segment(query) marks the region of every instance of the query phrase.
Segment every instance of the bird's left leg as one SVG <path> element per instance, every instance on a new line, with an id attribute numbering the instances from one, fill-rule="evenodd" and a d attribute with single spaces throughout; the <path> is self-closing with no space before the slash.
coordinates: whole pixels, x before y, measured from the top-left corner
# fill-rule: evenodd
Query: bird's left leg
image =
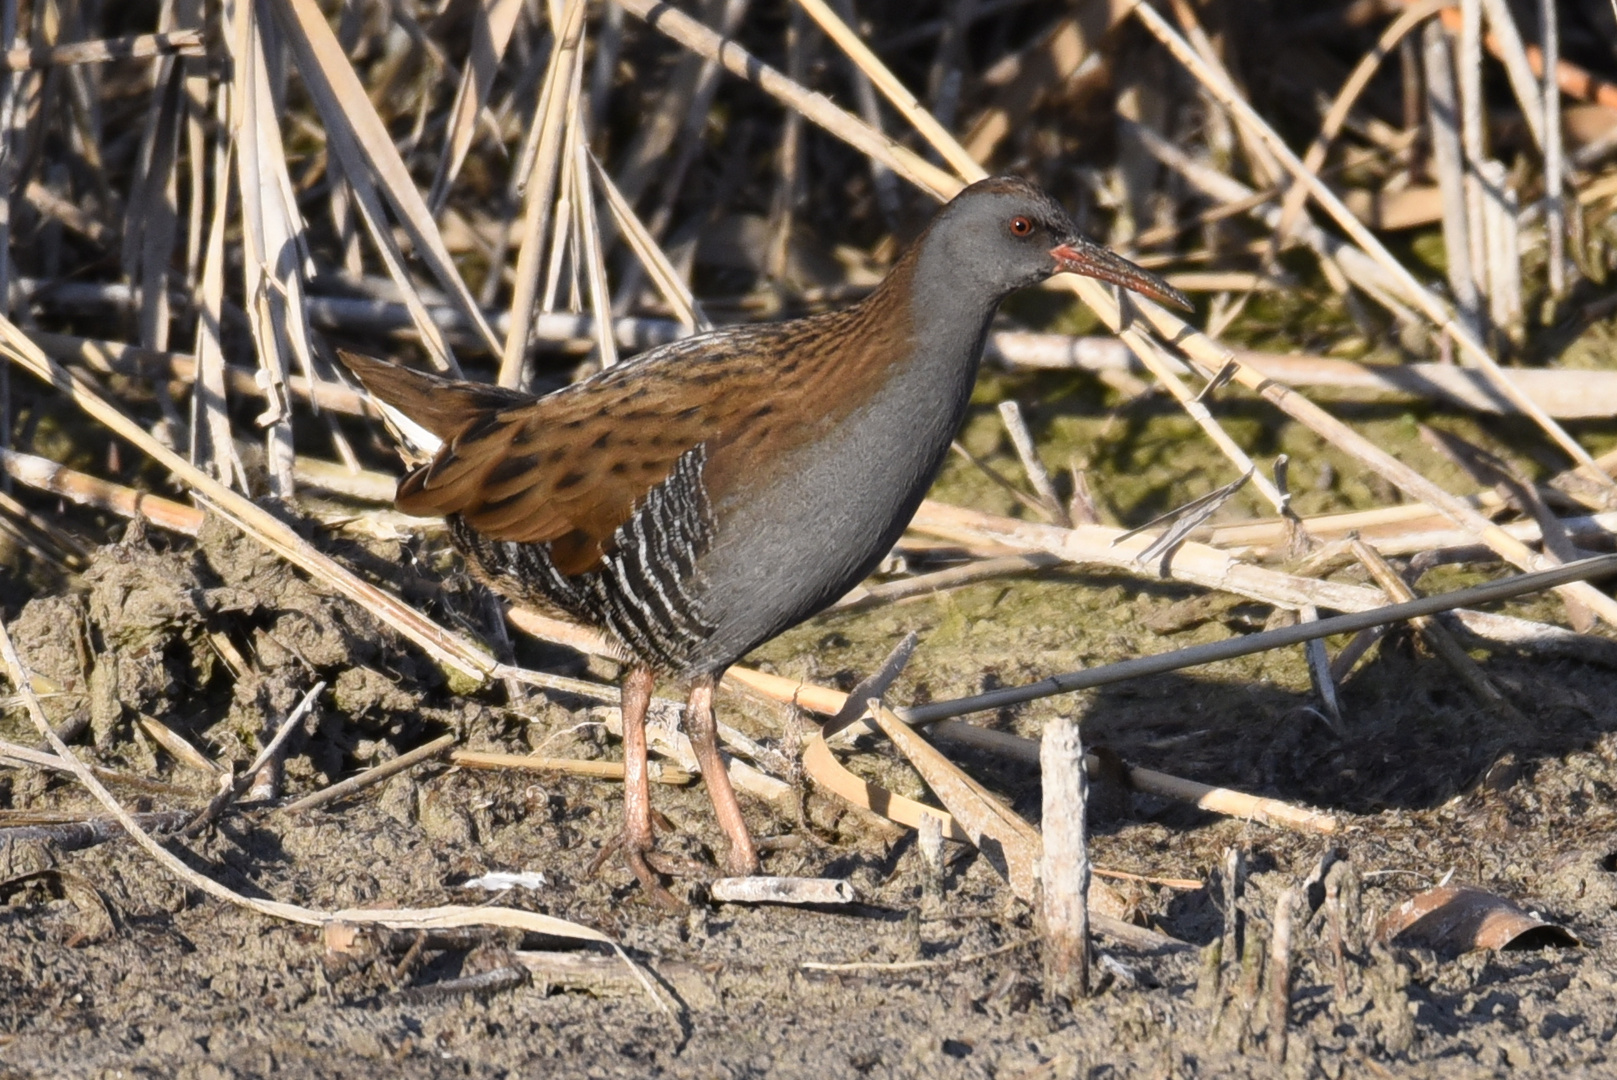
<path id="1" fill-rule="evenodd" d="M 759 868 L 759 858 L 743 817 L 723 759 L 718 749 L 716 720 L 713 705 L 713 693 L 720 673 L 697 677 L 692 683 L 685 716 L 685 724 L 719 823 L 731 841 L 727 867 L 730 873 L 741 877 L 756 874 Z"/>
<path id="2" fill-rule="evenodd" d="M 660 884 L 647 862 L 647 856 L 653 849 L 652 821 L 649 789 L 646 720 L 654 684 L 654 673 L 645 665 L 633 665 L 625 674 L 622 685 L 621 702 L 624 748 L 624 825 L 620 843 L 627 862 L 642 886 L 654 900 L 665 907 L 678 908 L 680 903 Z"/>

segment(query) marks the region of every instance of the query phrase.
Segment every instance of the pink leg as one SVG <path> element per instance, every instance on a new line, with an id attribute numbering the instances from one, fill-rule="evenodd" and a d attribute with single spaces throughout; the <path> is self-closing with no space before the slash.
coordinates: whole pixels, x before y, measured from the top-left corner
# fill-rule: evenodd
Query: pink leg
<path id="1" fill-rule="evenodd" d="M 754 875 L 759 871 L 759 860 L 717 745 L 717 734 L 713 703 L 713 694 L 718 675 L 699 677 L 692 684 L 686 712 L 685 726 L 695 752 L 719 823 L 730 839 L 729 872 L 738 876 Z"/>
<path id="2" fill-rule="evenodd" d="M 653 849 L 653 838 L 649 786 L 647 741 L 645 723 L 654 684 L 654 675 L 650 668 L 636 664 L 630 668 L 624 677 L 621 690 L 624 754 L 624 825 L 620 843 L 627 862 L 642 886 L 658 903 L 675 908 L 682 906 L 663 887 L 647 863 L 645 855 Z"/>

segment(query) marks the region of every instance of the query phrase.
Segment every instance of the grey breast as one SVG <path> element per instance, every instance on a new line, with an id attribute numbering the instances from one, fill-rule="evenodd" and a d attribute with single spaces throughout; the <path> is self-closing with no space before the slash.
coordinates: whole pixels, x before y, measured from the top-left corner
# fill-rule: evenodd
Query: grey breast
<path id="1" fill-rule="evenodd" d="M 967 406 L 981 348 L 979 333 L 953 343 L 952 357 L 922 354 L 897 367 L 870 400 L 850 412 L 829 437 L 800 448 L 770 468 L 768 486 L 751 486 L 714 506 L 715 528 L 712 544 L 697 562 L 700 604 L 715 630 L 689 660 L 689 668 L 712 670 L 728 665 L 761 643 L 826 608 L 869 574 L 897 541 L 935 476 Z"/>

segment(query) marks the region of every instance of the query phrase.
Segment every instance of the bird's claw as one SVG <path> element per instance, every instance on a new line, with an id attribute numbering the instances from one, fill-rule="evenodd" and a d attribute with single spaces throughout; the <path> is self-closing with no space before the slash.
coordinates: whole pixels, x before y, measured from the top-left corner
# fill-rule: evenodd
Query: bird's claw
<path id="1" fill-rule="evenodd" d="M 654 851 L 649 843 L 620 834 L 604 845 L 591 862 L 586 871 L 586 876 L 593 877 L 614 853 L 621 852 L 628 866 L 643 889 L 659 906 L 671 911 L 683 910 L 686 905 L 671 894 L 662 884 L 657 875 L 657 870 L 662 870 L 661 865 L 654 871 L 652 863 L 664 863 L 664 858 Z"/>

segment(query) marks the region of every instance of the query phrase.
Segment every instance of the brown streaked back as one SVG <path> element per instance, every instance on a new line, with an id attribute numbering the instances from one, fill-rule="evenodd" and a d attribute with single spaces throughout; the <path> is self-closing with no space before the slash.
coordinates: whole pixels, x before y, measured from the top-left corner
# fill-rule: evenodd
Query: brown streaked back
<path id="1" fill-rule="evenodd" d="M 907 355 L 908 311 L 872 303 L 880 294 L 848 309 L 785 323 L 733 328 L 674 343 L 543 398 L 416 373 L 373 358 L 343 357 L 368 390 L 445 440 L 435 459 L 402 478 L 396 500 L 401 511 L 424 516 L 459 515 L 468 526 L 492 540 L 547 544 L 558 572 L 571 577 L 598 568 L 614 537 L 650 490 L 668 478 L 682 454 L 705 443 L 704 482 L 713 505 L 721 511 L 726 495 L 741 483 L 764 482 L 784 449 L 831 433 L 835 423 L 872 394 L 884 369 Z"/>

